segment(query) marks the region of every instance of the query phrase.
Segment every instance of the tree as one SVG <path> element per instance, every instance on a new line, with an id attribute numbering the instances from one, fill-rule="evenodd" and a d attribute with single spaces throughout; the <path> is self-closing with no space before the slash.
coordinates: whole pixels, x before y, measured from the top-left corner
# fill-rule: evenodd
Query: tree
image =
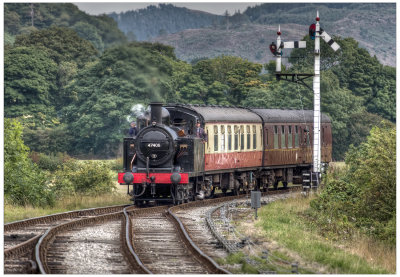
<path id="1" fill-rule="evenodd" d="M 46 206 L 54 203 L 54 196 L 51 192 L 48 186 L 44 175 L 32 161 L 29 157 L 29 148 L 24 143 L 22 139 L 22 126 L 18 121 L 5 118 L 4 121 L 4 191 L 5 199 L 14 204 L 21 205 Z"/>
<path id="2" fill-rule="evenodd" d="M 259 87 L 261 84 L 259 77 L 262 67 L 262 65 L 249 62 L 238 57 L 228 56 L 222 56 L 212 59 L 198 61 L 193 67 L 193 73 L 199 75 L 202 80 L 204 81 L 205 85 L 210 86 L 216 81 L 225 86 L 225 99 L 229 99 L 228 102 L 234 105 L 239 105 L 244 98 L 248 90 L 253 87 Z"/>
<path id="3" fill-rule="evenodd" d="M 92 25 L 86 22 L 79 21 L 71 27 L 80 37 L 91 42 L 96 49 L 101 52 L 103 52 L 104 48 L 104 44 L 101 37 L 98 33 L 96 28 Z"/>
<path id="4" fill-rule="evenodd" d="M 49 56 L 58 64 L 64 61 L 72 61 L 76 62 L 79 68 L 84 66 L 88 62 L 94 60 L 98 54 L 97 51 L 91 43 L 78 36 L 76 32 L 68 28 L 52 27 L 51 28 L 33 32 L 27 35 L 20 35 L 16 37 L 15 46 L 25 46 L 30 47 L 32 46 L 45 48 Z"/>
<path id="5" fill-rule="evenodd" d="M 5 91 L 4 95 L 5 113 L 5 117 L 32 117 L 33 121 L 39 124 L 43 123 L 48 124 L 55 115 L 54 107 L 50 105 L 55 93 L 58 69 L 56 63 L 51 59 L 43 48 L 37 47 L 16 47 L 6 52 L 4 57 L 5 73 Z M 46 118 L 40 118 L 39 112 Z"/>
<path id="6" fill-rule="evenodd" d="M 17 34 L 21 26 L 20 21 L 20 17 L 17 13 L 13 11 L 9 11 L 8 7 L 6 4 L 4 7 L 4 26 L 5 32 L 7 32 L 15 35 L 16 34 Z"/>
<path id="7" fill-rule="evenodd" d="M 106 50 L 97 62 L 87 67 L 78 74 L 76 81 L 67 88 L 68 101 L 66 107 L 61 110 L 62 119 L 66 121 L 75 137 L 73 147 L 77 153 L 90 153 L 107 156 L 113 154 L 122 139 L 126 134 L 127 123 L 126 118 L 132 106 L 138 103 L 148 103 L 154 100 L 164 100 L 169 93 L 170 79 L 172 72 L 172 67 L 170 62 L 174 59 L 170 49 L 159 44 L 141 43 L 131 43 L 115 47 Z"/>

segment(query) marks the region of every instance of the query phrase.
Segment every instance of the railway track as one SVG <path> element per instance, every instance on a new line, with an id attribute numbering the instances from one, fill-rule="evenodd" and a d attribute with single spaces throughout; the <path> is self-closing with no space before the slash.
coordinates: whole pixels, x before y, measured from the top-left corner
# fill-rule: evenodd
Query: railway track
<path id="1" fill-rule="evenodd" d="M 137 266 L 135 261 L 132 255 L 124 255 L 128 252 L 125 237 L 125 230 L 126 221 L 123 211 L 121 211 L 90 218 L 78 219 L 49 229 L 40 239 L 35 248 L 35 258 L 38 263 L 39 273 L 64 274 L 137 274 L 142 272 Z"/>
<path id="2" fill-rule="evenodd" d="M 26 220 L 5 225 L 5 249 L 4 274 L 16 273 L 23 274 L 29 273 L 82 274 L 128 274 L 151 273 L 174 274 L 201 274 L 214 273 L 221 274 L 229 272 L 216 264 L 213 259 L 226 256 L 226 251 L 222 249 L 221 243 L 212 237 L 204 221 L 205 212 L 220 203 L 246 197 L 245 195 L 240 195 L 194 202 L 169 208 L 168 206 L 138 209 L 134 207 L 117 206 L 71 212 Z"/>
<path id="3" fill-rule="evenodd" d="M 138 257 L 148 271 L 155 274 L 217 274 L 230 273 L 221 268 L 210 258 L 203 253 L 193 242 L 180 221 L 171 210 L 164 206 L 156 208 L 136 210 L 131 213 L 132 221 L 132 230 L 133 236 L 132 240 L 133 248 Z"/>
<path id="4" fill-rule="evenodd" d="M 94 217 L 100 215 L 120 211 L 128 205 L 117 205 L 119 206 L 114 206 L 81 210 L 56 214 L 23 220 L 6 224 L 4 226 L 4 273 L 9 274 L 18 274 L 31 273 L 37 271 L 37 266 L 34 257 L 34 249 L 41 236 L 50 228 L 77 219 Z"/>

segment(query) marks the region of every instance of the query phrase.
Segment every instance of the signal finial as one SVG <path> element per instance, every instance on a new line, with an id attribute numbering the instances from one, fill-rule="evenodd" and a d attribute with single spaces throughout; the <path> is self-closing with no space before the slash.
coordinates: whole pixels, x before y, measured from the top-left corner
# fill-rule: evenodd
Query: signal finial
<path id="1" fill-rule="evenodd" d="M 317 12 L 316 21 L 320 21 L 319 15 L 319 11 L 317 9 Z"/>
<path id="2" fill-rule="evenodd" d="M 280 36 L 281 35 L 280 26 L 279 24 L 278 29 L 277 35 Z"/>

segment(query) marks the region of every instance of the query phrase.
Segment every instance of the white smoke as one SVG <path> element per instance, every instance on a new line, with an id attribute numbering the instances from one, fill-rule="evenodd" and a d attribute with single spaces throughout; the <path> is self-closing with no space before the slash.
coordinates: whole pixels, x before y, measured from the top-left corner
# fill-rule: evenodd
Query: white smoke
<path id="1" fill-rule="evenodd" d="M 145 109 L 145 106 L 141 104 L 136 104 L 131 107 L 131 113 L 125 117 L 128 122 L 136 121 L 137 116 L 138 116 L 144 113 Z"/>

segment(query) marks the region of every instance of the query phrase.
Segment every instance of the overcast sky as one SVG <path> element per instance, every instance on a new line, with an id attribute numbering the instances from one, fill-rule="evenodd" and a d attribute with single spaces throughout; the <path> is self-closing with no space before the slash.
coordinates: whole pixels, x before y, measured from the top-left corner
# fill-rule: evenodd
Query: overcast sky
<path id="1" fill-rule="evenodd" d="M 73 3 L 78 6 L 80 10 L 84 11 L 89 14 L 94 15 L 99 15 L 99 14 L 115 12 L 119 13 L 125 11 L 140 9 L 144 8 L 150 5 L 157 5 L 159 2 L 149 2 L 145 3 L 143 2 L 139 3 L 129 2 L 119 2 L 115 3 L 99 2 L 78 2 L 80 3 Z M 219 15 L 221 15 L 227 10 L 231 14 L 238 10 L 244 12 L 248 6 L 254 6 L 258 3 L 226 3 L 209 2 L 199 3 L 180 3 L 168 2 L 174 5 L 180 7 L 185 7 L 190 9 L 199 10 Z"/>

